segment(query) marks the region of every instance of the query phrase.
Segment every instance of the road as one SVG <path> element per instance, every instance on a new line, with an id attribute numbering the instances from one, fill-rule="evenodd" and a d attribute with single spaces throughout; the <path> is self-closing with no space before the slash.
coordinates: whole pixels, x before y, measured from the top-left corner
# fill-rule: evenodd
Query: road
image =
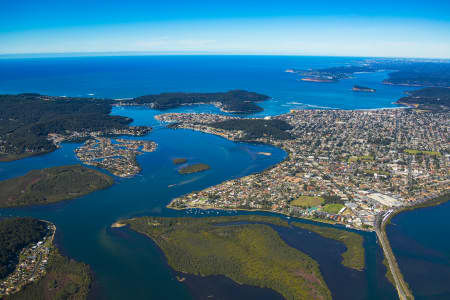
<path id="1" fill-rule="evenodd" d="M 395 286 L 400 300 L 413 300 L 414 297 L 408 286 L 405 281 L 397 263 L 396 259 L 393 253 L 388 239 L 386 234 L 384 230 L 386 223 L 389 219 L 388 215 L 394 212 L 393 210 L 389 210 L 389 211 L 377 216 L 376 224 L 375 229 L 377 236 L 380 242 L 385 256 L 388 262 L 389 268 L 393 276 L 395 282 Z"/>

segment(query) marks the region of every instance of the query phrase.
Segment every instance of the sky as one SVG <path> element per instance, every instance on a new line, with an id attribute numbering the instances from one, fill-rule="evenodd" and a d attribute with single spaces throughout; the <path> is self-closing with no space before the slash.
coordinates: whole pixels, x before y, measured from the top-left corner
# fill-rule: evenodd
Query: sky
<path id="1" fill-rule="evenodd" d="M 55 54 L 120 52 L 158 54 L 249 54 L 272 55 L 310 55 L 400 57 L 450 58 L 450 0 L 407 1 L 399 0 L 383 1 L 334 1 L 324 0 L 316 1 L 250 0 L 204 1 L 168 0 L 164 1 L 112 0 L 38 0 L 0 0 L 0 55 L 11 54 L 29 54 L 50 53 Z"/>

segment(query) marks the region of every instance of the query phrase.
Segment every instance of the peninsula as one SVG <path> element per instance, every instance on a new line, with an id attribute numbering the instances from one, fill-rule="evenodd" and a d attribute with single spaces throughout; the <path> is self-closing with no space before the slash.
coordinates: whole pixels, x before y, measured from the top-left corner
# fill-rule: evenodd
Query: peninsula
<path id="1" fill-rule="evenodd" d="M 22 176 L 6 180 L 0 181 L 0 207 L 12 207 L 34 205 L 43 205 L 62 201 L 79 197 L 110 186 L 114 183 L 113 179 L 109 176 L 98 171 L 78 165 L 72 165 L 70 166 L 54 167 L 45 169 L 33 170 Z"/>
<path id="2" fill-rule="evenodd" d="M 139 173 L 141 169 L 136 160 L 136 157 L 144 152 L 152 152 L 156 150 L 157 146 L 155 142 L 143 140 L 117 139 L 113 142 L 113 139 L 98 137 L 95 139 L 89 139 L 80 147 L 75 150 L 77 156 L 84 164 L 99 167 L 107 170 L 116 176 L 121 177 L 131 177 Z"/>
<path id="3" fill-rule="evenodd" d="M 407 92 L 407 96 L 400 99 L 395 103 L 406 105 L 418 109 L 422 110 L 439 111 L 450 111 L 450 88 L 425 88 L 419 90 L 411 91 Z"/>
<path id="4" fill-rule="evenodd" d="M 410 110 L 389 109 L 362 111 L 330 110 L 300 110 L 268 119 L 240 119 L 235 117 L 203 114 L 183 114 L 175 113 L 159 115 L 159 119 L 172 123 L 171 128 L 186 128 L 218 135 L 231 140 L 266 143 L 280 147 L 288 153 L 287 158 L 279 164 L 260 173 L 231 180 L 198 192 L 193 192 L 172 200 L 168 207 L 179 209 L 191 208 L 264 210 L 299 217 L 338 223 L 357 229 L 374 230 L 376 216 L 396 207 L 407 206 L 437 195 L 448 189 L 448 178 L 449 150 L 447 146 L 449 127 L 448 112 L 432 113 Z M 420 155 L 422 153 L 438 153 L 438 155 Z"/>
<path id="5" fill-rule="evenodd" d="M 133 119 L 120 116 L 113 116 L 109 114 L 112 107 L 112 101 L 105 99 L 44 96 L 39 94 L 21 94 L 17 95 L 0 95 L 0 161 L 11 161 L 35 155 L 43 154 L 53 151 L 58 148 L 61 142 L 83 141 L 92 137 L 102 136 L 125 135 L 142 136 L 150 132 L 151 128 L 143 126 L 134 127 L 129 125 Z"/>
<path id="6" fill-rule="evenodd" d="M 89 291 L 91 280 L 90 268 L 84 264 L 61 256 L 54 244 L 56 226 L 50 222 L 29 218 L 9 218 L 0 220 L 0 240 L 0 297 L 7 300 L 24 299 L 54 299 L 58 298 L 71 299 L 86 299 Z"/>
<path id="7" fill-rule="evenodd" d="M 129 225 L 133 230 L 145 234 L 155 242 L 164 253 L 170 266 L 177 271 L 203 276 L 218 275 L 223 275 L 238 283 L 273 289 L 287 299 L 331 299 L 331 294 L 322 276 L 317 262 L 302 252 L 287 245 L 270 225 L 287 226 L 287 223 L 277 218 L 258 216 L 240 216 L 236 217 L 190 218 L 175 218 L 143 217 L 120 221 L 120 223 Z"/>
<path id="8" fill-rule="evenodd" d="M 225 112 L 240 114 L 248 114 L 263 111 L 263 109 L 255 103 L 270 99 L 268 96 L 252 92 L 241 90 L 232 90 L 227 92 L 207 93 L 164 93 L 157 95 L 148 95 L 139 97 L 132 99 L 119 101 L 116 105 L 144 105 L 154 109 L 164 110 L 174 108 L 185 105 L 204 104 L 213 104 Z"/>
<path id="9" fill-rule="evenodd" d="M 445 87 L 450 87 L 450 62 L 407 59 L 367 59 L 357 64 L 318 69 L 289 69 L 285 72 L 301 75 L 303 81 L 325 82 L 334 82 L 345 79 L 351 78 L 358 73 L 369 73 L 389 70 L 388 78 L 383 80 L 384 84 L 412 86 Z"/>

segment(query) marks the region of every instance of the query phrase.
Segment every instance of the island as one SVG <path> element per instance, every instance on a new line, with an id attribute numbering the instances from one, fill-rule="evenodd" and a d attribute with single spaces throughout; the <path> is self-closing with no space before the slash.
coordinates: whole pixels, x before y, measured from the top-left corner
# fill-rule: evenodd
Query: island
<path id="1" fill-rule="evenodd" d="M 98 138 L 88 140 L 81 146 L 75 150 L 76 155 L 84 164 L 97 167 L 102 168 L 107 170 L 116 176 L 121 177 L 130 177 L 134 176 L 140 172 L 141 168 L 137 162 L 136 157 L 144 152 L 152 152 L 156 150 L 157 146 L 155 142 L 143 140 L 120 139 L 112 140 L 111 138 L 97 137 Z"/>
<path id="2" fill-rule="evenodd" d="M 418 90 L 406 92 L 407 96 L 398 100 L 396 103 L 406 105 L 412 107 L 416 109 L 434 111 L 450 111 L 450 88 L 438 88 L 435 87 L 431 88 L 425 88 Z"/>
<path id="3" fill-rule="evenodd" d="M 181 174 L 188 174 L 201 172 L 210 169 L 210 166 L 206 164 L 200 163 L 196 163 L 198 164 L 194 164 L 183 167 L 178 170 L 178 173 Z"/>
<path id="4" fill-rule="evenodd" d="M 227 92 L 205 93 L 164 93 L 157 95 L 148 95 L 137 97 L 133 99 L 117 101 L 116 105 L 144 105 L 154 109 L 158 109 L 161 110 L 175 108 L 185 105 L 206 104 L 213 104 L 225 112 L 240 114 L 249 114 L 263 111 L 263 109 L 255 103 L 270 99 L 268 96 L 252 92 L 241 90 L 232 90 Z"/>
<path id="5" fill-rule="evenodd" d="M 331 299 L 331 294 L 322 276 L 317 262 L 302 252 L 287 245 L 270 225 L 275 218 L 259 216 L 240 216 L 236 217 L 177 218 L 143 217 L 125 220 L 121 220 L 120 223 L 129 225 L 131 229 L 146 235 L 154 241 L 162 250 L 170 267 L 179 272 L 203 276 L 218 275 L 224 275 L 237 283 L 273 289 L 287 299 Z M 286 222 L 277 219 L 273 224 L 280 226 L 287 226 Z"/>
<path id="6" fill-rule="evenodd" d="M 371 88 L 357 85 L 355 85 L 352 89 L 353 91 L 358 92 L 372 92 L 372 93 L 376 92 L 376 89 Z"/>
<path id="7" fill-rule="evenodd" d="M 182 164 L 186 163 L 187 161 L 187 159 L 185 158 L 176 158 L 172 160 L 175 165 Z"/>
<path id="8" fill-rule="evenodd" d="M 151 128 L 143 126 L 128 126 L 133 120 L 126 117 L 110 115 L 113 100 L 101 99 L 45 96 L 45 95 L 28 93 L 16 95 L 0 95 L 0 161 L 11 161 L 35 155 L 43 154 L 53 151 L 59 147 L 62 142 L 80 142 L 92 137 L 125 135 L 142 136 L 150 132 Z"/>
<path id="9" fill-rule="evenodd" d="M 55 167 L 37 170 L 33 170 L 22 176 L 6 180 L 0 181 L 0 207 L 11 207 L 49 204 L 79 197 L 110 186 L 114 183 L 114 180 L 109 176 L 98 171 L 78 165 L 71 165 L 69 166 Z"/>
<path id="10" fill-rule="evenodd" d="M 90 270 L 87 265 L 62 256 L 54 244 L 54 238 L 56 230 L 55 225 L 47 221 L 30 218 L 17 217 L 0 220 L 0 297 L 5 300 L 26 299 L 86 299 L 89 291 L 92 278 Z"/>

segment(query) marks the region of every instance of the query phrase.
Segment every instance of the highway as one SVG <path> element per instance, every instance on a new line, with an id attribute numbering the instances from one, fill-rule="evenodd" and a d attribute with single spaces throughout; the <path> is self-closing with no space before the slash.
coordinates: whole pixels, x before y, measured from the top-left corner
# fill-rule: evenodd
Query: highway
<path id="1" fill-rule="evenodd" d="M 395 210 L 390 210 L 377 216 L 376 224 L 375 229 L 378 239 L 380 242 L 385 256 L 388 262 L 389 268 L 393 276 L 395 282 L 395 286 L 400 300 L 413 300 L 414 297 L 408 286 L 405 281 L 397 263 L 396 259 L 391 248 L 390 244 L 384 229 L 387 221 L 389 220 L 389 215 L 393 213 Z"/>

